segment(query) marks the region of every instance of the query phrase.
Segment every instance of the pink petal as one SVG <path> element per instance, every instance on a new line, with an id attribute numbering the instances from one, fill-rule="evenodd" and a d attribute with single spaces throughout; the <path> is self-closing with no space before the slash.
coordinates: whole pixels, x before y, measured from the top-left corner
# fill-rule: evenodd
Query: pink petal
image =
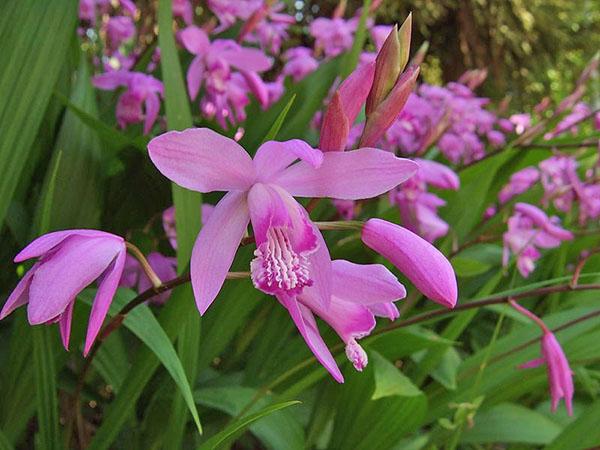
<path id="1" fill-rule="evenodd" d="M 250 157 L 241 146 L 233 140 L 223 136 L 207 128 L 191 128 L 183 131 L 171 131 L 163 134 L 151 140 L 148 146 L 150 158 L 161 173 L 174 182 L 188 189 L 202 192 L 240 190 L 247 190 L 255 179 L 254 167 Z"/>
<path id="2" fill-rule="evenodd" d="M 248 194 L 248 208 L 257 247 L 267 241 L 267 230 L 272 227 L 287 227 L 292 228 L 292 220 L 286 204 L 277 190 L 268 185 L 260 183 L 256 183 L 250 190 Z"/>
<path id="3" fill-rule="evenodd" d="M 446 165 L 434 161 L 421 159 L 415 159 L 415 161 L 419 166 L 418 175 L 424 179 L 426 183 L 441 189 L 447 189 L 458 190 L 460 186 L 460 181 L 458 175 Z"/>
<path id="4" fill-rule="evenodd" d="M 408 159 L 398 158 L 389 152 L 370 148 L 364 148 L 349 152 L 328 152 L 324 154 L 323 162 L 320 168 L 315 169 L 303 162 L 297 164 L 287 169 L 277 177 L 277 183 L 294 196 L 307 197 L 329 197 L 338 199 L 355 200 L 375 197 L 389 191 L 412 176 L 418 169 L 418 165 Z"/>
<path id="5" fill-rule="evenodd" d="M 203 54 L 210 46 L 210 42 L 206 32 L 198 27 L 192 25 L 179 32 L 178 37 L 181 42 L 186 49 L 186 50 L 195 55 Z"/>
<path id="6" fill-rule="evenodd" d="M 120 280 L 124 267 L 126 256 L 126 251 L 124 247 L 107 270 L 106 275 L 101 282 L 98 288 L 92 307 L 89 320 L 84 350 L 84 356 L 87 356 L 100 330 L 112 302 Z"/>
<path id="7" fill-rule="evenodd" d="M 304 141 L 297 139 L 286 141 L 270 141 L 266 142 L 259 147 L 254 158 L 254 164 L 256 172 L 260 181 L 267 182 L 298 159 L 304 161 L 313 168 L 317 168 L 322 164 L 323 158 L 323 154 L 319 149 L 314 149 Z"/>
<path id="8" fill-rule="evenodd" d="M 96 87 L 103 90 L 113 90 L 120 86 L 125 86 L 129 81 L 131 77 L 131 73 L 127 71 L 118 71 L 107 72 L 97 75 L 92 78 L 92 84 Z"/>
<path id="9" fill-rule="evenodd" d="M 457 300 L 457 286 L 455 273 L 450 263 L 441 252 L 424 239 L 404 228 L 386 221 L 378 219 L 369 219 L 363 228 L 362 239 L 366 245 L 383 256 L 395 265 L 424 295 L 446 307 L 454 307 Z"/>
<path id="10" fill-rule="evenodd" d="M 205 312 L 218 294 L 224 282 L 240 242 L 247 228 L 249 217 L 245 192 L 228 192 L 216 206 L 208 221 L 201 230 L 194 246 L 191 261 L 191 279 L 197 306 L 201 314 Z"/>
<path id="11" fill-rule="evenodd" d="M 414 88 L 419 72 L 419 68 L 412 66 L 407 69 L 398 79 L 395 86 L 383 102 L 379 104 L 375 111 L 371 113 L 368 119 L 359 144 L 362 147 L 375 145 L 397 118 L 399 113 L 401 112 Z"/>
<path id="12" fill-rule="evenodd" d="M 74 300 L 77 294 L 101 275 L 111 262 L 119 251 L 123 250 L 124 244 L 122 239 L 112 238 L 92 238 L 75 235 L 64 241 L 54 253 L 40 263 L 31 280 L 28 311 L 28 317 L 30 324 L 34 325 L 44 323 L 54 319 L 65 311 L 66 307 Z"/>
<path id="13" fill-rule="evenodd" d="M 272 59 L 266 56 L 262 51 L 257 49 L 241 47 L 237 49 L 225 49 L 219 52 L 219 56 L 232 66 L 238 69 L 256 72 L 262 72 L 270 69 L 272 65 Z"/>
<path id="14" fill-rule="evenodd" d="M 332 284 L 333 272 L 330 254 L 327 246 L 320 231 L 313 224 L 313 232 L 317 238 L 317 248 L 315 252 L 309 256 L 310 264 L 310 273 L 314 283 L 310 289 L 314 290 L 316 297 L 320 299 L 322 306 L 326 307 L 330 304 L 332 293 Z"/>
<path id="15" fill-rule="evenodd" d="M 160 108 L 160 100 L 157 94 L 153 93 L 148 93 L 145 102 L 145 113 L 146 115 L 144 125 L 144 134 L 149 134 L 155 121 L 156 121 Z"/>
<path id="16" fill-rule="evenodd" d="M 380 264 L 371 264 L 367 265 L 355 264 L 345 260 L 336 260 L 332 261 L 333 279 L 332 294 L 346 301 L 366 305 L 377 304 L 385 302 L 392 302 L 406 297 L 406 291 L 404 287 L 390 271 L 384 266 Z"/>
<path id="17" fill-rule="evenodd" d="M 388 303 L 384 303 L 374 304 L 368 305 L 369 310 L 375 315 L 381 317 L 385 317 L 393 321 L 397 319 L 400 315 L 400 313 L 396 306 L 390 302 Z"/>
<path id="18" fill-rule="evenodd" d="M 36 263 L 24 276 L 19 282 L 5 303 L 0 313 L 0 320 L 4 319 L 8 315 L 17 308 L 27 303 L 29 299 L 29 290 L 32 278 L 40 263 Z"/>
<path id="19" fill-rule="evenodd" d="M 28 245 L 14 258 L 14 262 L 21 262 L 33 258 L 39 257 L 51 250 L 65 239 L 70 236 L 74 235 L 92 237 L 115 237 L 114 235 L 104 232 L 96 230 L 80 229 L 76 229 L 72 230 L 67 230 L 48 233 L 37 238 Z"/>
<path id="20" fill-rule="evenodd" d="M 295 298 L 288 297 L 278 299 L 288 310 L 296 326 L 303 337 L 306 343 L 317 359 L 329 372 L 337 382 L 343 383 L 344 379 L 331 353 L 320 335 L 319 331 L 312 312 L 305 306 L 299 303 Z"/>
<path id="21" fill-rule="evenodd" d="M 59 328 L 62 342 L 65 349 L 68 350 L 69 348 L 69 344 L 71 329 L 72 318 L 74 305 L 74 301 L 69 304 L 64 312 L 60 315 L 59 324 Z"/>
<path id="22" fill-rule="evenodd" d="M 372 85 L 375 72 L 375 60 L 373 62 L 361 65 L 351 73 L 341 85 L 338 91 L 350 126 L 353 124 L 366 100 Z"/>
<path id="23" fill-rule="evenodd" d="M 248 87 L 257 99 L 262 107 L 265 108 L 268 106 L 269 98 L 269 93 L 267 88 L 264 82 L 260 76 L 256 72 L 244 70 L 240 72 L 244 78 Z"/>
<path id="24" fill-rule="evenodd" d="M 335 92 L 324 115 L 320 133 L 319 147 L 323 152 L 332 151 L 343 151 L 347 144 L 350 127 L 350 123 L 343 105 L 339 92 Z"/>
<path id="25" fill-rule="evenodd" d="M 187 86 L 189 95 L 191 100 L 195 100 L 198 94 L 201 87 L 204 75 L 204 63 L 203 58 L 197 56 L 191 62 L 186 75 Z"/>

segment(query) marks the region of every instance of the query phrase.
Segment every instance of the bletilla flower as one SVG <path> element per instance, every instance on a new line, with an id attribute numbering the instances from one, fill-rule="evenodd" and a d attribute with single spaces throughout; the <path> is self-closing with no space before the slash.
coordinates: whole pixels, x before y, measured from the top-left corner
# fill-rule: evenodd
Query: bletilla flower
<path id="1" fill-rule="evenodd" d="M 21 251 L 13 260 L 18 263 L 33 258 L 39 259 L 24 276 L 9 297 L 0 314 L 0 319 L 5 317 L 18 307 L 27 304 L 28 321 L 32 325 L 58 323 L 64 347 L 68 349 L 74 303 L 78 294 L 95 280 L 100 280 L 97 293 L 92 306 L 84 348 L 84 355 L 88 354 L 106 316 L 123 272 L 126 255 L 126 247 L 123 238 L 109 233 L 93 230 L 67 230 L 50 233 L 37 238 Z"/>
<path id="2" fill-rule="evenodd" d="M 306 47 L 299 46 L 288 49 L 284 54 L 284 59 L 287 60 L 283 69 L 283 74 L 287 76 L 291 76 L 295 82 L 298 82 L 318 68 L 318 63 L 312 55 L 312 50 Z"/>
<path id="3" fill-rule="evenodd" d="M 194 16 L 193 7 L 189 0 L 173 0 L 172 6 L 173 16 L 178 17 L 182 19 L 187 26 L 192 25 L 194 20 Z"/>
<path id="4" fill-rule="evenodd" d="M 457 285 L 455 273 L 450 263 L 442 253 L 428 242 L 411 231 L 400 226 L 380 219 L 369 219 L 363 227 L 362 238 L 363 243 L 390 261 L 426 296 L 432 300 L 448 308 L 453 308 L 457 300 Z"/>
<path id="5" fill-rule="evenodd" d="M 148 146 L 150 158 L 163 175 L 185 188 L 201 192 L 227 191 L 198 235 L 191 258 L 191 278 L 198 308 L 202 315 L 219 293 L 250 220 L 257 248 L 251 266 L 252 281 L 258 289 L 282 299 L 293 299 L 311 285 L 325 306 L 329 302 L 331 291 L 331 264 L 328 251 L 320 233 L 310 220 L 306 211 L 293 197 L 328 197 L 354 200 L 374 197 L 390 190 L 414 174 L 417 164 L 380 150 L 365 148 L 350 152 L 321 153 L 299 139 L 283 142 L 268 141 L 259 148 L 253 161 L 239 144 L 208 129 L 201 128 L 168 132 L 152 140 Z"/>
<path id="6" fill-rule="evenodd" d="M 458 176 L 448 167 L 435 161 L 416 159 L 415 161 L 419 166 L 418 173 L 401 186 L 390 193 L 390 199 L 392 203 L 398 206 L 403 225 L 410 230 L 431 242 L 442 236 L 446 235 L 448 231 L 448 224 L 437 215 L 437 209 L 445 205 L 445 201 L 433 194 L 427 191 L 427 185 L 442 189 L 458 190 L 460 183 Z"/>
<path id="7" fill-rule="evenodd" d="M 163 95 L 163 86 L 162 82 L 149 75 L 142 73 L 119 70 L 105 73 L 95 76 L 92 81 L 95 87 L 105 90 L 114 90 L 121 86 L 127 87 L 126 89 L 120 96 L 117 103 L 116 112 L 117 122 L 121 128 L 125 128 L 127 124 L 136 123 L 144 121 L 144 134 L 150 133 L 152 127 L 158 116 L 160 108 L 160 99 Z M 141 111 L 143 107 L 145 111 Z"/>
<path id="8" fill-rule="evenodd" d="M 520 305 L 514 301 L 510 301 L 511 306 L 537 324 L 541 329 L 543 333 L 541 343 L 542 357 L 528 362 L 518 366 L 522 369 L 529 368 L 535 368 L 545 364 L 547 369 L 551 398 L 551 408 L 552 412 L 556 411 L 560 399 L 564 398 L 566 408 L 569 415 L 573 415 L 572 401 L 574 392 L 574 388 L 572 376 L 573 374 L 563 350 L 555 336 L 542 320 L 533 313 Z"/>
<path id="9" fill-rule="evenodd" d="M 285 4 L 271 1 L 267 1 L 254 11 L 241 28 L 238 38 L 239 42 L 246 41 L 259 43 L 261 48 L 274 54 L 280 53 L 282 43 L 288 39 L 287 30 L 291 24 L 295 23 L 295 17 L 279 12 L 285 8 Z"/>
<path id="10" fill-rule="evenodd" d="M 106 25 L 106 29 L 107 39 L 110 50 L 115 51 L 125 42 L 133 38 L 136 30 L 132 18 L 127 16 L 114 16 L 109 19 Z"/>
<path id="11" fill-rule="evenodd" d="M 190 97 L 193 101 L 197 96 L 203 84 L 207 93 L 202 100 L 202 111 L 209 117 L 221 118 L 220 123 L 225 129 L 224 122 L 227 118 L 233 123 L 245 119 L 244 109 L 248 102 L 247 91 L 253 92 L 263 107 L 268 103 L 268 91 L 257 73 L 267 70 L 271 67 L 273 61 L 258 49 L 242 47 L 234 41 L 221 39 L 211 42 L 203 29 L 191 25 L 179 33 L 179 38 L 186 49 L 195 56 L 188 69 L 187 76 L 187 84 Z M 237 69 L 241 73 L 232 73 L 232 68 Z"/>
<path id="12" fill-rule="evenodd" d="M 136 289 L 137 293 L 142 293 L 152 287 L 152 282 L 142 268 L 138 260 L 132 256 L 128 254 L 126 258 L 124 270 L 120 282 L 120 286 Z M 147 260 L 149 265 L 161 281 L 169 281 L 176 277 L 176 271 L 177 263 L 176 258 L 165 256 L 157 252 L 152 252 L 147 255 Z M 166 291 L 150 299 L 153 303 L 162 304 L 166 302 L 171 295 L 171 291 Z"/>
<path id="13" fill-rule="evenodd" d="M 566 156 L 554 156 L 541 162 L 539 166 L 541 173 L 541 181 L 544 191 L 543 203 L 547 206 L 551 203 L 560 211 L 565 212 L 569 212 L 576 197 L 575 188 L 576 184 L 580 182 L 576 172 L 578 164 L 574 157 Z"/>
<path id="14" fill-rule="evenodd" d="M 263 0 L 237 0 L 233 1 L 229 0 L 208 0 L 207 3 L 208 8 L 216 15 L 219 21 L 219 25 L 215 30 L 216 33 L 220 33 L 230 27 L 239 19 L 244 21 L 250 18 L 250 17 L 254 11 L 261 7 Z"/>
<path id="15" fill-rule="evenodd" d="M 527 167 L 512 174 L 509 181 L 501 190 L 498 197 L 500 203 L 504 204 L 516 196 L 529 190 L 540 178 L 540 172 L 534 167 Z"/>
<path id="16" fill-rule="evenodd" d="M 560 245 L 562 241 L 574 239 L 572 233 L 560 227 L 557 223 L 558 218 L 550 218 L 540 209 L 532 205 L 518 202 L 515 206 L 515 214 L 508 221 L 508 230 L 504 234 L 503 266 L 508 266 L 510 254 L 514 254 L 517 259 L 517 268 L 523 277 L 527 277 L 535 268 L 535 262 L 542 256 L 537 248 L 554 248 Z"/>
<path id="17" fill-rule="evenodd" d="M 568 131 L 570 131 L 573 135 L 577 133 L 578 129 L 577 125 L 585 119 L 591 116 L 592 110 L 589 105 L 583 102 L 579 102 L 573 107 L 572 111 L 561 120 L 556 126 L 554 130 L 544 135 L 544 139 L 552 139 Z"/>
<path id="18" fill-rule="evenodd" d="M 531 116 L 526 113 L 522 113 L 518 114 L 510 115 L 509 121 L 514 125 L 514 129 L 515 133 L 519 135 L 524 133 L 526 129 L 528 129 L 531 125 Z"/>
<path id="19" fill-rule="evenodd" d="M 354 34 L 358 25 L 358 21 L 355 17 L 347 21 L 341 18 L 327 19 L 329 18 L 320 17 L 311 22 L 309 32 L 315 39 L 315 47 L 323 51 L 326 57 L 334 57 L 342 53 L 350 48 L 354 41 Z"/>
<path id="20" fill-rule="evenodd" d="M 334 329 L 346 345 L 346 355 L 353 364 L 356 370 L 362 371 L 367 364 L 367 354 L 356 341 L 369 335 L 376 325 L 375 316 L 387 317 L 393 321 L 400 315 L 393 302 L 405 297 L 406 291 L 393 274 L 380 264 L 364 265 L 355 264 L 344 260 L 336 260 L 331 262 L 332 270 L 331 299 L 328 306 L 324 306 L 314 287 L 309 287 L 296 297 L 278 297 L 280 301 L 288 310 L 299 331 L 318 360 L 339 383 L 345 381 L 333 357 L 320 335 L 314 316 L 318 316 Z"/>

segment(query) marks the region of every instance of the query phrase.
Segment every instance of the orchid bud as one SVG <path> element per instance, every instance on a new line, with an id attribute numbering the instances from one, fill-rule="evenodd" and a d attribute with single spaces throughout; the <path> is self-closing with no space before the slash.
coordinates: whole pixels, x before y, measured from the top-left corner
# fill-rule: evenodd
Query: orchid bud
<path id="1" fill-rule="evenodd" d="M 363 243 L 383 256 L 391 262 L 426 296 L 432 300 L 446 307 L 453 308 L 457 300 L 457 285 L 455 273 L 450 263 L 440 251 L 424 239 L 412 232 L 398 225 L 379 219 L 370 219 L 365 224 L 362 233 L 362 239 Z"/>
<path id="2" fill-rule="evenodd" d="M 341 151 L 345 148 L 350 128 L 356 119 L 366 99 L 372 84 L 375 71 L 375 63 L 372 62 L 359 67 L 347 77 L 333 96 L 324 115 L 320 136 L 319 148 L 323 151 Z"/>
<path id="3" fill-rule="evenodd" d="M 410 48 L 410 40 L 412 24 L 412 16 L 410 13 L 399 31 L 395 25 L 389 34 L 377 56 L 374 80 L 366 104 L 366 111 L 368 117 L 380 105 L 393 89 L 398 79 L 408 60 Z"/>
<path id="4" fill-rule="evenodd" d="M 379 139 L 383 136 L 386 130 L 391 126 L 406 103 L 410 94 L 413 90 L 419 73 L 419 67 L 410 66 L 398 79 L 392 90 L 387 97 L 368 118 L 359 145 L 361 147 L 366 147 L 375 145 Z"/>

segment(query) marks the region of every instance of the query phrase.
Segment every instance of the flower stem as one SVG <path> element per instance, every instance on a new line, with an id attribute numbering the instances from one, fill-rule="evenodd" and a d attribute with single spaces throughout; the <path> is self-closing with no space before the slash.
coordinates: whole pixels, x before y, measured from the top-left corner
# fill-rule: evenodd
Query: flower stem
<path id="1" fill-rule="evenodd" d="M 126 241 L 125 243 L 127 248 L 131 255 L 135 257 L 138 261 L 143 270 L 151 282 L 153 287 L 157 288 L 162 285 L 162 282 L 150 265 L 143 253 L 135 245 L 131 243 Z"/>

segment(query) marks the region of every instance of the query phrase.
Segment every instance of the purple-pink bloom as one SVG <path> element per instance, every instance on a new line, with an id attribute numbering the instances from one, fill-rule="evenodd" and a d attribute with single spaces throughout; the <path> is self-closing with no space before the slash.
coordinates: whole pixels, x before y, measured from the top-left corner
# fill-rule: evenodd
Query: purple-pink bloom
<path id="1" fill-rule="evenodd" d="M 143 73 L 135 72 L 131 72 L 119 70 L 105 73 L 95 76 L 92 81 L 95 87 L 105 90 L 114 90 L 123 85 L 127 88 L 120 96 L 117 103 L 116 113 L 117 121 L 121 128 L 125 128 L 128 124 L 144 121 L 144 133 L 149 134 L 157 118 L 160 108 L 160 97 L 163 96 L 163 86 L 162 82 L 151 76 Z M 146 111 L 141 111 L 143 106 Z"/>
<path id="2" fill-rule="evenodd" d="M 528 129 L 531 125 L 531 116 L 526 113 L 521 113 L 517 114 L 513 114 L 508 120 L 514 125 L 514 129 L 515 133 L 519 135 L 524 133 L 526 129 Z"/>
<path id="3" fill-rule="evenodd" d="M 512 174 L 509 181 L 501 190 L 498 197 L 500 203 L 504 204 L 516 196 L 529 190 L 540 178 L 540 172 L 534 167 L 527 167 Z"/>
<path id="4" fill-rule="evenodd" d="M 106 25 L 106 29 L 107 39 L 110 50 L 115 51 L 121 46 L 121 44 L 133 38 L 136 30 L 135 25 L 131 17 L 125 16 L 114 16 L 110 17 Z"/>
<path id="5" fill-rule="evenodd" d="M 220 33 L 233 25 L 238 19 L 243 20 L 249 19 L 253 12 L 262 6 L 264 0 L 237 0 L 233 1 L 229 0 L 207 0 L 207 6 L 217 17 L 219 21 L 219 25 L 215 30 L 216 33 Z"/>
<path id="6" fill-rule="evenodd" d="M 173 16 L 181 18 L 184 22 L 188 26 L 193 24 L 194 20 L 194 14 L 193 7 L 190 0 L 173 0 L 172 5 Z"/>
<path id="7" fill-rule="evenodd" d="M 128 254 L 126 258 L 124 270 L 119 285 L 125 287 L 135 289 L 139 294 L 153 287 L 152 282 L 142 268 L 138 260 L 134 257 Z M 151 252 L 146 256 L 148 263 L 160 280 L 164 282 L 176 278 L 177 259 L 173 257 L 168 257 L 156 252 Z M 153 303 L 162 304 L 166 302 L 171 295 L 171 291 L 166 291 L 150 299 Z"/>
<path id="8" fill-rule="evenodd" d="M 318 62 L 312 55 L 312 50 L 306 47 L 299 46 L 288 49 L 284 54 L 284 59 L 287 60 L 283 69 L 283 74 L 287 76 L 291 76 L 295 82 L 298 82 L 318 68 Z"/>
<path id="9" fill-rule="evenodd" d="M 583 120 L 591 116 L 592 111 L 589 105 L 583 102 L 579 102 L 573 107 L 572 111 L 561 120 L 552 131 L 545 134 L 543 139 L 552 139 L 568 131 L 569 131 L 573 134 L 577 133 L 578 129 L 577 125 Z"/>
<path id="10" fill-rule="evenodd" d="M 281 303 L 285 306 L 307 344 L 318 360 L 340 384 L 344 379 L 333 357 L 320 335 L 314 316 L 318 316 L 334 329 L 346 345 L 346 355 L 357 371 L 362 371 L 368 362 L 367 354 L 356 341 L 369 335 L 376 325 L 375 316 L 382 316 L 394 320 L 400 315 L 393 302 L 405 297 L 406 291 L 404 287 L 389 270 L 380 264 L 361 265 L 342 260 L 331 261 L 332 272 L 331 299 L 328 306 L 324 306 L 314 288 L 307 288 L 297 297 L 278 297 Z"/>
<path id="11" fill-rule="evenodd" d="M 565 355 L 558 341 L 553 333 L 539 317 L 513 300 L 509 301 L 513 308 L 537 324 L 541 329 L 543 333 L 541 341 L 542 357 L 525 363 L 518 367 L 522 369 L 529 368 L 536 368 L 546 363 L 547 369 L 552 403 L 551 411 L 555 412 L 561 398 L 564 398 L 568 414 L 572 416 L 572 401 L 574 390 L 572 372 Z"/>
<path id="12" fill-rule="evenodd" d="M 515 214 L 508 221 L 508 230 L 504 234 L 503 266 L 508 266 L 510 254 L 514 254 L 517 259 L 517 268 L 523 277 L 527 277 L 535 268 L 535 262 L 542 256 L 537 248 L 553 248 L 559 246 L 562 241 L 574 239 L 572 233 L 558 226 L 556 218 L 550 218 L 540 209 L 532 205 L 518 202 L 515 206 Z"/>
<path id="13" fill-rule="evenodd" d="M 564 398 L 566 408 L 569 415 L 573 414 L 572 400 L 574 392 L 573 375 L 567 359 L 561 347 L 554 334 L 550 330 L 545 329 L 541 342 L 542 354 L 542 358 L 536 359 L 523 364 L 519 368 L 534 368 L 545 364 L 547 369 L 551 399 L 551 406 L 552 412 L 556 412 L 560 398 Z"/>
<path id="14" fill-rule="evenodd" d="M 179 38 L 187 50 L 195 56 L 188 69 L 187 76 L 187 83 L 189 95 L 192 100 L 196 98 L 203 84 L 207 93 L 202 98 L 201 110 L 209 118 L 216 116 L 222 127 L 226 128 L 226 119 L 234 124 L 245 119 L 244 109 L 249 102 L 247 95 L 248 90 L 253 93 L 264 107 L 268 101 L 268 93 L 266 88 L 257 73 L 267 70 L 271 67 L 273 61 L 258 49 L 242 47 L 234 41 L 221 39 L 210 42 L 208 36 L 204 30 L 195 26 L 190 26 L 179 33 Z M 232 68 L 238 69 L 241 73 L 233 73 Z"/>
<path id="15" fill-rule="evenodd" d="M 358 25 L 358 21 L 355 17 L 347 21 L 341 18 L 335 18 L 331 19 L 322 17 L 318 17 L 310 25 L 309 33 L 315 38 L 315 47 L 322 50 L 327 57 L 333 57 L 338 55 L 349 49 L 352 45 L 354 41 L 354 34 Z"/>
<path id="16" fill-rule="evenodd" d="M 426 296 L 432 300 L 448 308 L 452 308 L 456 305 L 458 293 L 455 273 L 450 263 L 442 253 L 427 241 L 409 230 L 398 225 L 379 219 L 369 219 L 363 227 L 362 238 L 363 243 L 390 261 Z"/>
<path id="17" fill-rule="evenodd" d="M 398 206 L 403 226 L 431 242 L 442 236 L 446 235 L 448 230 L 448 224 L 437 215 L 437 209 L 445 205 L 445 201 L 433 194 L 427 191 L 427 184 L 440 189 L 458 190 L 459 186 L 459 178 L 450 168 L 434 161 L 418 159 L 414 161 L 419 165 L 418 173 L 401 186 L 390 192 L 390 199 L 392 203 Z"/>
<path id="18" fill-rule="evenodd" d="M 260 146 L 253 160 L 236 141 L 204 128 L 168 132 L 155 138 L 148 145 L 150 158 L 163 175 L 185 188 L 199 192 L 227 191 L 198 235 L 191 258 L 191 278 L 198 308 L 202 315 L 219 293 L 250 220 L 251 221 L 257 248 L 251 266 L 252 281 L 257 288 L 286 301 L 295 298 L 311 285 L 325 306 L 331 297 L 331 263 L 328 250 L 319 231 L 310 220 L 307 211 L 292 197 L 324 197 L 354 200 L 374 197 L 390 190 L 413 175 L 417 168 L 415 163 L 377 149 L 365 148 L 350 152 L 322 153 L 300 140 L 281 142 L 269 141 Z"/>
<path id="19" fill-rule="evenodd" d="M 543 202 L 545 206 L 551 203 L 559 210 L 563 212 L 567 212 L 571 210 L 573 202 L 576 198 L 575 185 L 580 182 L 577 173 L 577 162 L 573 157 L 567 156 L 554 156 L 539 163 L 541 175 L 541 181 L 544 191 Z"/>
<path id="20" fill-rule="evenodd" d="M 32 325 L 58 323 L 64 348 L 68 349 L 74 303 L 78 294 L 95 280 L 100 280 L 98 290 L 92 306 L 84 348 L 84 356 L 88 354 L 101 327 L 111 304 L 124 268 L 126 253 L 125 241 L 121 237 L 105 232 L 93 230 L 66 230 L 46 234 L 36 239 L 21 251 L 13 260 L 18 263 L 33 258 L 39 259 L 24 276 L 9 297 L 0 313 L 1 320 L 18 307 L 27 304 L 28 321 Z"/>

